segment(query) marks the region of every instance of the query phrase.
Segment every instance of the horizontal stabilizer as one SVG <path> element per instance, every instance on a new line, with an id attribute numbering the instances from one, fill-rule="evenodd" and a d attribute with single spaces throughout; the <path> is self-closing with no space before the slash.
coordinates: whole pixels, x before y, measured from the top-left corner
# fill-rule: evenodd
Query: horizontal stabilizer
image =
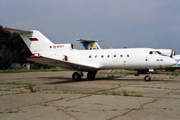
<path id="1" fill-rule="evenodd" d="M 97 42 L 101 42 L 105 40 L 90 40 L 80 39 L 75 40 L 78 41 L 83 45 L 86 50 L 90 50 L 101 49 L 99 45 L 98 46 Z"/>
<path id="2" fill-rule="evenodd" d="M 4 28 L 4 30 L 17 33 L 20 34 L 28 34 L 33 33 L 33 31 L 21 30 L 8 28 Z"/>
<path id="3" fill-rule="evenodd" d="M 82 39 L 78 39 L 75 41 L 84 42 L 103 42 L 105 40 L 90 40 Z"/>

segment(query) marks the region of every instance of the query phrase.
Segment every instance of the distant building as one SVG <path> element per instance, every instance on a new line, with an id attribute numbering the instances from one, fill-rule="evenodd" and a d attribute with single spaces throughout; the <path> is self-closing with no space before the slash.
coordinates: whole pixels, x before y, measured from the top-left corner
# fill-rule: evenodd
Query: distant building
<path id="1" fill-rule="evenodd" d="M 10 69 L 17 69 L 21 68 L 21 64 L 19 63 L 12 63 L 10 67 Z"/>

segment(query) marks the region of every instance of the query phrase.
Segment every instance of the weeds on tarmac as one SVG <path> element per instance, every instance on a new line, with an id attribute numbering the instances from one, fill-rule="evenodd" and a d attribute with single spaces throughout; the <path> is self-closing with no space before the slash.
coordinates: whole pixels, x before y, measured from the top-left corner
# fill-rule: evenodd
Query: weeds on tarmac
<path id="1" fill-rule="evenodd" d="M 137 94 L 131 94 L 127 93 L 125 89 L 122 89 L 122 92 L 124 96 L 132 96 L 139 97 L 143 97 L 143 95 Z"/>
<path id="2" fill-rule="evenodd" d="M 179 72 L 175 71 L 174 72 L 170 72 L 170 75 L 174 76 L 178 76 L 179 74 Z"/>

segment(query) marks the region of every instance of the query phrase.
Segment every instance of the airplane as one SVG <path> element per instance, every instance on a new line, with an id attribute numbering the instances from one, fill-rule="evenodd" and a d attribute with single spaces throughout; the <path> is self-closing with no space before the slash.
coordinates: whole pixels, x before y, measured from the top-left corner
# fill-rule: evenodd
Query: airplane
<path id="1" fill-rule="evenodd" d="M 84 75 L 83 72 L 88 72 L 87 75 L 87 79 L 95 79 L 96 74 L 99 70 L 118 69 L 145 69 L 164 68 L 172 66 L 176 64 L 176 61 L 171 58 L 157 53 L 155 54 L 150 54 L 155 51 L 157 51 L 155 49 L 147 48 L 138 48 L 116 49 L 112 49 L 90 50 L 80 50 L 74 49 L 74 48 L 73 44 L 54 44 L 40 32 L 37 30 L 21 30 L 8 28 L 4 28 L 4 30 L 17 33 L 20 34 L 21 37 L 34 56 L 27 57 L 28 60 L 43 64 L 47 64 L 53 66 L 69 69 L 77 71 L 72 74 L 72 81 L 76 81 L 80 80 L 83 75 Z M 152 76 L 150 72 L 150 74 L 151 75 L 143 77 L 146 82 L 150 81 Z"/>

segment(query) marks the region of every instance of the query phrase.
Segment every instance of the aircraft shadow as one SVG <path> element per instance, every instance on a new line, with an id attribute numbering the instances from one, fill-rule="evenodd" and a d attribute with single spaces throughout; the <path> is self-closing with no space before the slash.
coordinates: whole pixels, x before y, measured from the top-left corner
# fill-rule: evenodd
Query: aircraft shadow
<path id="1" fill-rule="evenodd" d="M 77 81 L 72 81 L 72 79 L 71 78 L 61 77 L 49 77 L 47 78 L 54 79 L 63 79 L 63 81 L 49 82 L 44 84 L 59 84 L 74 83 L 82 82 L 93 81 L 102 81 L 100 80 L 105 81 L 110 81 L 110 80 L 122 82 L 122 81 L 137 82 L 141 82 L 139 81 L 145 82 L 144 79 L 116 79 L 121 77 L 107 77 L 97 78 L 93 80 L 85 79 L 87 78 L 82 78 L 81 80 Z M 178 82 L 178 80 L 165 80 L 153 79 L 149 82 Z"/>
<path id="2" fill-rule="evenodd" d="M 81 80 L 77 81 L 72 81 L 72 79 L 71 78 L 59 77 L 49 77 L 47 78 L 54 79 L 62 79 L 65 81 L 60 81 L 45 83 L 46 84 L 58 84 L 71 83 L 83 82 L 92 81 L 105 80 L 116 80 L 114 79 L 118 77 L 113 77 L 111 78 L 109 77 L 97 78 L 93 80 L 85 79 L 87 78 L 82 78 Z"/>

